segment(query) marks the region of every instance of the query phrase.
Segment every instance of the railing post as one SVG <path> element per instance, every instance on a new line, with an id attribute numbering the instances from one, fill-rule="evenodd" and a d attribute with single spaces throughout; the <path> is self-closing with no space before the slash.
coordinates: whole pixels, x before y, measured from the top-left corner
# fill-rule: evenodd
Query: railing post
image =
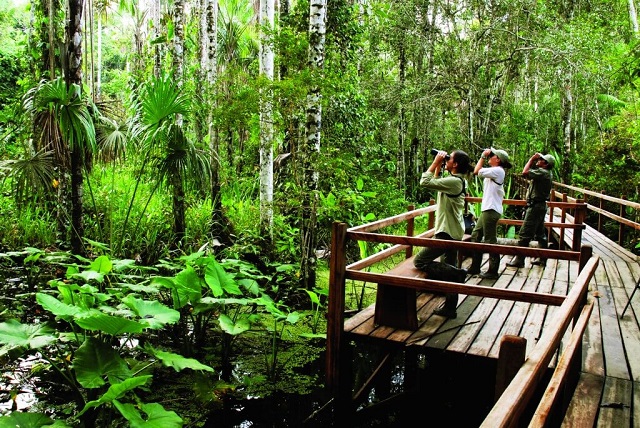
<path id="1" fill-rule="evenodd" d="M 413 216 L 412 218 L 408 219 L 407 222 L 407 236 L 413 236 L 414 234 L 414 226 L 415 224 Z M 408 258 L 412 257 L 413 250 L 413 246 L 410 246 L 405 250 L 406 258 Z M 408 211 L 413 211 L 416 207 L 412 204 L 408 206 Z"/>
<path id="2" fill-rule="evenodd" d="M 434 212 L 430 212 L 428 215 L 428 228 L 429 230 L 434 228 L 435 226 L 435 214 Z M 430 198 L 429 205 L 433 205 L 435 204 L 435 200 Z"/>
<path id="3" fill-rule="evenodd" d="M 578 204 L 575 209 L 574 222 L 575 225 L 584 225 L 585 220 L 586 216 L 587 207 L 586 203 L 582 200 L 575 200 Z M 576 227 L 574 230 L 573 236 L 572 251 L 579 251 L 581 247 L 582 229 L 581 227 Z"/>
<path id="4" fill-rule="evenodd" d="M 600 212 L 599 211 L 598 216 L 597 230 L 601 233 L 602 229 L 602 213 Z M 603 198 L 599 198 L 599 206 L 600 210 L 604 210 L 604 200 Z M 604 190 L 599 193 L 604 194 Z"/>
<path id="5" fill-rule="evenodd" d="M 621 222 L 619 222 L 619 233 L 618 244 L 623 247 L 624 239 L 624 224 Z M 626 212 L 624 204 L 620 204 L 619 215 L 621 218 L 625 218 L 625 214 Z M 619 198 L 623 199 L 626 199 L 626 195 L 623 195 Z"/>
<path id="6" fill-rule="evenodd" d="M 593 249 L 591 245 L 585 244 L 580 247 L 579 271 L 581 272 L 589 260 L 593 255 Z M 584 293 L 580 300 L 582 306 L 587 303 L 587 295 L 588 287 L 585 287 Z"/>
<path id="7" fill-rule="evenodd" d="M 338 403 L 344 403 L 344 395 L 348 392 L 350 397 L 351 386 L 350 382 L 345 385 L 347 379 L 347 369 L 350 365 L 351 361 L 344 362 L 345 354 L 344 349 L 347 345 L 344 339 L 345 286 L 346 262 L 346 233 L 347 227 L 345 223 L 333 222 L 330 262 L 329 291 L 329 297 L 327 318 L 326 385 Z"/>

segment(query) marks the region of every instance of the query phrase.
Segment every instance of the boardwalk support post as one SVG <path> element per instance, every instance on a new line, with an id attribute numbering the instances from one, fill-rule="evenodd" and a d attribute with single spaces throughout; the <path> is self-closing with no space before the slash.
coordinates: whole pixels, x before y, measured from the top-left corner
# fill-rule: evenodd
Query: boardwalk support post
<path id="1" fill-rule="evenodd" d="M 521 367 L 525 360 L 527 339 L 518 336 L 508 335 L 504 335 L 501 340 L 499 355 L 497 363 L 495 390 L 495 400 L 497 401 L 518 371 Z"/>
<path id="2" fill-rule="evenodd" d="M 351 372 L 349 366 L 351 359 L 347 358 L 348 346 L 344 337 L 344 318 L 345 306 L 346 236 L 347 227 L 345 223 L 334 222 L 332 229 L 332 237 L 330 267 L 327 331 L 326 374 L 326 385 L 334 398 L 337 416 L 349 410 L 351 399 Z"/>

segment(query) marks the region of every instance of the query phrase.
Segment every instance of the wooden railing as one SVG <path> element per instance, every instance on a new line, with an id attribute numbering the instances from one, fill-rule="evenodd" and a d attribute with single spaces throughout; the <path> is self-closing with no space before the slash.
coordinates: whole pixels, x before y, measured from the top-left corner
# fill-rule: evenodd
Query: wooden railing
<path id="1" fill-rule="evenodd" d="M 557 329 L 546 329 L 526 360 L 493 407 L 480 427 L 489 428 L 523 426 L 521 418 L 528 407 L 546 372 L 553 357 L 560 348 L 560 344 L 564 335 L 573 321 L 578 320 L 575 324 L 567 347 L 563 350 L 556 368 L 532 419 L 530 420 L 529 427 L 546 427 L 548 417 L 553 414 L 553 409 L 560 404 L 565 385 L 576 379 L 581 363 L 580 353 L 583 334 L 594 304 L 583 305 L 584 294 L 599 262 L 598 256 L 592 256 L 577 278 L 565 300 L 551 320 L 550 325 L 556 325 Z"/>
<path id="2" fill-rule="evenodd" d="M 554 181 L 552 198 L 569 202 L 580 200 L 585 202 L 589 214 L 585 217 L 584 222 L 606 236 L 605 226 L 612 223 L 617 224 L 617 237 L 609 237 L 617 241 L 619 245 L 631 250 L 640 242 L 640 204 L 623 198 L 619 198 Z M 515 190 L 517 196 L 524 197 L 528 181 L 521 176 L 514 176 Z M 630 228 L 632 232 L 632 237 L 627 233 Z"/>
<path id="3" fill-rule="evenodd" d="M 548 367 L 551 356 L 557 351 L 572 319 L 577 319 L 580 311 L 587 299 L 587 287 L 599 259 L 593 256 L 590 246 L 582 246 L 580 240 L 586 204 L 579 201 L 569 202 L 548 202 L 550 206 L 561 210 L 574 212 L 573 222 L 564 222 L 564 215 L 560 223 L 544 222 L 547 228 L 573 229 L 575 242 L 570 250 L 557 250 L 434 239 L 433 226 L 436 206 L 432 205 L 363 225 L 349 228 L 343 223 L 334 223 L 333 229 L 330 268 L 326 363 L 326 382 L 338 403 L 346 400 L 351 388 L 344 388 L 344 356 L 347 345 L 344 338 L 345 304 L 345 286 L 348 279 L 425 291 L 436 291 L 442 293 L 454 293 L 550 305 L 559 305 L 561 309 L 552 323 L 559 327 L 542 337 L 514 379 L 513 387 L 509 384 L 508 391 L 489 415 L 485 426 L 510 426 L 519 419 L 541 380 L 542 369 Z M 568 296 L 494 288 L 419 278 L 399 277 L 382 273 L 367 272 L 363 269 L 404 250 L 406 259 L 411 257 L 413 246 L 453 249 L 459 251 L 492 253 L 574 261 L 579 261 L 580 275 Z M 392 244 L 391 247 L 346 266 L 346 247 L 350 240 Z M 428 230 L 414 237 L 415 218 L 428 214 Z M 406 235 L 398 235 L 378 233 L 381 229 L 406 222 Z M 548 411 L 557 400 L 551 391 L 541 404 L 543 411 Z M 580 359 L 575 357 L 580 348 L 576 346 L 564 358 L 574 366 L 580 363 Z M 554 385 L 565 383 L 568 371 L 559 371 L 554 380 Z M 503 223 L 522 225 L 522 220 L 502 219 Z M 574 329 L 575 341 L 581 341 L 583 330 Z M 524 205 L 523 200 L 505 200 L 505 204 Z M 480 202 L 479 198 L 466 197 L 469 203 Z M 590 311 L 579 318 L 583 324 Z"/>

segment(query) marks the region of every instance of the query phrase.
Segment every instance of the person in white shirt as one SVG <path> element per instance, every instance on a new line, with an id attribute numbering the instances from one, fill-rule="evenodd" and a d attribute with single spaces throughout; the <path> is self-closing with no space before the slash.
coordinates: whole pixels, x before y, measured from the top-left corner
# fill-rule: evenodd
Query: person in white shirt
<path id="1" fill-rule="evenodd" d="M 507 151 L 490 148 L 486 148 L 474 169 L 474 174 L 483 179 L 483 193 L 481 207 L 481 214 L 472 232 L 471 237 L 471 242 L 480 242 L 493 244 L 497 243 L 497 224 L 503 213 L 503 202 L 505 194 L 504 187 L 504 182 L 506 175 L 505 169 L 512 168 Z M 480 274 L 480 278 L 497 279 L 500 260 L 500 254 L 490 254 L 489 261 L 489 266 L 486 272 L 481 273 L 482 252 L 475 252 L 472 256 L 472 264 L 467 274 Z"/>

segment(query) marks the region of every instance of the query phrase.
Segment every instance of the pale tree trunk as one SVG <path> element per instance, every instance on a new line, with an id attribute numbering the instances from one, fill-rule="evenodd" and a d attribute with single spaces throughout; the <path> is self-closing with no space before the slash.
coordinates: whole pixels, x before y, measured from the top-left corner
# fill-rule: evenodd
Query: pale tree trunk
<path id="1" fill-rule="evenodd" d="M 96 72 L 95 70 L 96 76 L 95 93 L 95 98 L 99 100 L 101 95 L 101 76 L 102 68 L 101 64 L 102 60 L 102 15 L 103 11 L 101 9 L 98 13 L 97 22 L 97 51 Z"/>
<path id="2" fill-rule="evenodd" d="M 407 190 L 407 182 L 405 156 L 405 145 L 407 129 L 405 106 L 404 105 L 404 99 L 401 98 L 399 106 L 398 141 L 397 164 L 397 179 L 398 185 Z M 404 43 L 401 43 L 399 57 L 399 76 L 400 92 L 404 93 L 406 81 L 406 53 L 404 47 Z"/>
<path id="3" fill-rule="evenodd" d="M 572 172 L 571 162 L 573 150 L 572 143 L 572 134 L 571 121 L 573 114 L 573 100 L 571 88 L 571 80 L 568 76 L 565 81 L 562 105 L 562 123 L 563 135 L 564 157 L 560 169 L 560 177 L 561 181 L 568 183 Z"/>
<path id="4" fill-rule="evenodd" d="M 630 21 L 632 29 L 634 36 L 638 37 L 637 36 L 639 31 L 638 23 L 637 14 L 634 2 L 634 0 L 629 0 L 627 1 L 628 5 L 628 9 Z"/>
<path id="5" fill-rule="evenodd" d="M 306 120 L 305 133 L 306 138 L 302 145 L 302 158 L 303 171 L 301 243 L 302 258 L 301 263 L 301 276 L 302 286 L 308 289 L 315 288 L 317 260 L 315 252 L 317 236 L 316 235 L 317 197 L 318 181 L 317 160 L 320 150 L 321 124 L 322 113 L 320 88 L 317 83 L 311 87 L 307 96 Z M 326 0 L 310 0 L 309 44 L 308 61 L 310 70 L 319 78 L 323 67 L 324 59 L 326 24 Z"/>
<path id="6" fill-rule="evenodd" d="M 49 47 L 48 52 L 49 64 L 50 80 L 54 80 L 56 76 L 55 69 L 55 56 L 54 23 L 55 23 L 54 18 L 55 11 L 54 10 L 54 0 L 48 0 L 48 16 L 49 20 L 48 25 L 49 29 L 48 33 L 49 41 Z"/>
<path id="7" fill-rule="evenodd" d="M 271 88 L 261 89 L 260 127 L 260 229 L 263 236 L 268 237 L 268 243 L 272 243 L 273 235 L 273 140 L 274 136 L 273 121 L 273 105 Z M 274 76 L 274 59 L 272 30 L 274 25 L 274 0 L 260 0 L 260 72 L 268 81 L 272 81 Z"/>
<path id="8" fill-rule="evenodd" d="M 83 241 L 84 230 L 82 221 L 83 209 L 83 182 L 82 167 L 84 155 L 81 148 L 83 145 L 75 141 L 75 146 L 71 148 L 71 203 L 72 207 L 71 218 L 72 223 L 71 242 L 72 251 L 76 254 L 84 255 Z M 69 0 L 69 18 L 67 30 L 68 49 L 67 50 L 67 67 L 65 75 L 67 88 L 76 83 L 82 89 L 82 0 Z"/>
<path id="9" fill-rule="evenodd" d="M 213 111 L 216 107 L 214 94 L 217 78 L 217 44 L 218 22 L 218 0 L 207 0 L 206 9 L 207 64 L 206 62 L 207 97 L 210 108 L 207 118 L 207 122 L 210 154 L 211 158 L 211 189 L 212 211 L 212 220 L 211 233 L 213 238 L 223 243 L 230 243 L 230 229 L 231 227 L 224 214 L 221 201 L 220 165 L 218 129 L 214 126 L 213 119 Z"/>
<path id="10" fill-rule="evenodd" d="M 183 82 L 184 54 L 184 0 L 174 0 L 173 21 L 174 25 L 173 48 L 173 73 L 176 84 L 178 88 L 182 88 Z"/>
<path id="11" fill-rule="evenodd" d="M 208 64 L 208 45 L 207 22 L 207 11 L 209 0 L 198 0 L 198 6 L 197 10 L 199 13 L 198 49 L 199 65 L 196 76 L 196 87 L 205 89 L 201 94 L 201 98 L 202 106 L 208 105 L 206 81 Z M 195 137 L 196 141 L 203 141 L 206 130 L 206 118 L 200 113 L 200 109 L 196 109 L 193 113 L 193 117 Z"/>
<path id="12" fill-rule="evenodd" d="M 160 32 L 159 28 L 160 24 L 160 0 L 151 0 L 150 4 L 152 27 L 152 39 L 155 40 L 159 37 Z M 160 43 L 154 43 L 153 45 L 154 69 L 153 67 L 155 77 L 159 77 L 161 74 L 162 52 Z"/>

